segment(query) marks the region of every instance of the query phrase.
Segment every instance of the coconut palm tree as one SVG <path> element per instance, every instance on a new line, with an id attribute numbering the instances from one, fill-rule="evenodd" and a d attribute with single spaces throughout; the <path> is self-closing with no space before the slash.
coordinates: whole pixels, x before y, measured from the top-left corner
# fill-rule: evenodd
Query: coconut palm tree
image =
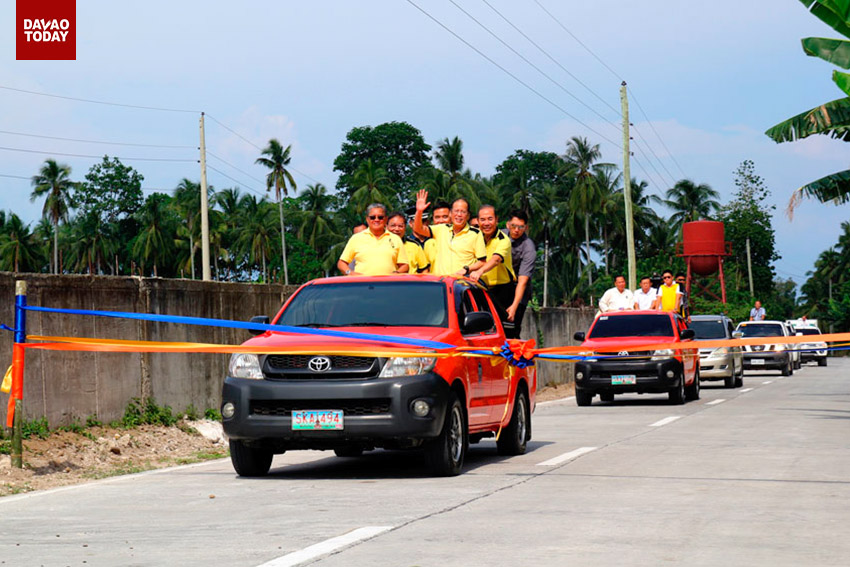
<path id="1" fill-rule="evenodd" d="M 78 185 L 70 179 L 71 169 L 69 165 L 59 164 L 54 159 L 46 159 L 38 174 L 32 177 L 31 183 L 34 188 L 30 196 L 30 202 L 46 195 L 42 216 L 50 218 L 54 226 L 53 267 L 53 274 L 58 273 L 58 225 L 60 220 L 67 221 L 71 190 Z"/>
<path id="2" fill-rule="evenodd" d="M 234 245 L 242 258 L 242 266 L 250 274 L 255 271 L 257 260 L 261 263 L 262 280 L 268 282 L 268 260 L 272 254 L 272 242 L 274 230 L 273 207 L 264 199 L 259 201 L 252 195 L 244 195 L 240 201 L 240 208 L 242 212 L 239 224 L 236 230 Z"/>
<path id="3" fill-rule="evenodd" d="M 464 164 L 463 149 L 463 142 L 457 136 L 450 140 L 446 138 L 437 143 L 437 148 L 434 155 L 439 169 L 449 174 L 450 180 L 450 185 L 456 184 L 461 178 Z"/>
<path id="4" fill-rule="evenodd" d="M 715 214 L 719 208 L 719 193 L 706 184 L 697 184 L 687 178 L 679 181 L 671 188 L 665 192 L 665 199 L 659 201 L 673 211 L 670 220 L 677 232 L 683 223 L 709 218 Z"/>
<path id="5" fill-rule="evenodd" d="M 308 185 L 300 198 L 303 210 L 300 226 L 298 230 L 298 238 L 317 251 L 319 258 L 323 255 L 328 239 L 333 238 L 340 239 L 341 235 L 337 234 L 334 229 L 333 222 L 329 209 L 332 200 L 325 186 L 320 182 L 312 185 Z"/>
<path id="6" fill-rule="evenodd" d="M 161 193 L 153 193 L 148 197 L 137 215 L 141 228 L 132 245 L 132 252 L 141 266 L 144 274 L 146 265 L 153 265 L 153 276 L 158 278 L 158 268 L 162 266 L 172 258 L 175 249 L 176 217 L 169 207 L 171 199 L 168 195 Z"/>
<path id="7" fill-rule="evenodd" d="M 16 214 L 11 213 L 3 225 L 0 237 L 0 269 L 7 271 L 32 271 L 39 263 L 39 257 L 38 246 L 34 241 L 29 225 L 24 223 Z"/>
<path id="8" fill-rule="evenodd" d="M 374 203 L 381 203 L 388 207 L 388 210 L 393 210 L 396 205 L 389 182 L 389 178 L 385 170 L 375 165 L 371 159 L 364 160 L 353 174 L 353 184 L 356 188 L 352 195 L 351 200 L 354 204 L 358 215 L 365 213 L 367 205 Z"/>
<path id="9" fill-rule="evenodd" d="M 597 180 L 593 172 L 593 167 L 601 157 L 600 144 L 591 145 L 586 138 L 574 136 L 567 143 L 566 153 L 563 157 L 565 164 L 563 171 L 575 180 L 573 188 L 570 194 L 570 206 L 584 216 L 585 226 L 585 232 L 586 254 L 588 265 L 590 264 L 590 220 L 592 215 L 597 212 L 601 196 L 601 191 Z M 588 286 L 592 286 L 592 270 L 587 269 Z"/>
<path id="10" fill-rule="evenodd" d="M 264 166 L 270 170 L 266 177 L 267 191 L 270 191 L 273 185 L 275 189 L 275 197 L 278 202 L 279 208 L 281 242 L 282 250 L 282 259 L 285 285 L 289 285 L 286 253 L 284 217 L 282 196 L 288 196 L 288 190 L 287 185 L 295 192 L 296 184 L 291 174 L 286 168 L 290 163 L 291 144 L 284 149 L 277 139 L 272 138 L 266 148 L 262 151 L 263 157 L 258 158 L 255 163 Z"/>

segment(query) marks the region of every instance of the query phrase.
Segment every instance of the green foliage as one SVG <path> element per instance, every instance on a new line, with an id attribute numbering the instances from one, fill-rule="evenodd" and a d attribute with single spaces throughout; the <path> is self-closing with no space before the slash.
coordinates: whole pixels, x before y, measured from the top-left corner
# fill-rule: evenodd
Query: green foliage
<path id="1" fill-rule="evenodd" d="M 209 408 L 205 410 L 204 415 L 205 419 L 217 421 L 222 421 L 222 417 L 220 411 L 214 408 Z"/>
<path id="2" fill-rule="evenodd" d="M 71 421 L 71 423 L 60 427 L 56 430 L 82 434 L 85 428 L 83 424 L 76 418 Z"/>
<path id="3" fill-rule="evenodd" d="M 102 426 L 102 422 L 98 420 L 96 415 L 92 414 L 94 415 L 89 415 L 86 419 L 85 425 L 89 428 L 94 427 L 98 427 Z"/>
<path id="4" fill-rule="evenodd" d="M 172 409 L 168 406 L 158 406 L 153 398 L 148 398 L 144 400 L 137 398 L 133 398 L 126 407 L 124 415 L 120 421 L 120 425 L 125 428 L 136 427 L 142 425 L 158 425 L 171 426 L 178 422 L 178 418 L 172 413 Z"/>
<path id="5" fill-rule="evenodd" d="M 200 414 L 193 404 L 189 404 L 184 411 L 183 415 L 187 420 L 194 421 L 201 419 Z"/>
<path id="6" fill-rule="evenodd" d="M 47 418 L 45 416 L 37 419 L 29 421 L 30 420 L 25 420 L 22 422 L 21 433 L 22 438 L 25 439 L 35 436 L 42 439 L 46 439 L 49 435 L 50 431 Z"/>
<path id="7" fill-rule="evenodd" d="M 367 126 L 355 127 L 347 133 L 346 140 L 342 145 L 340 154 L 334 159 L 334 170 L 340 172 L 336 187 L 351 196 L 358 188 L 354 182 L 354 174 L 366 160 L 371 159 L 375 167 L 385 171 L 390 185 L 400 202 L 404 203 L 410 201 L 417 187 L 417 174 L 424 167 L 429 165 L 428 153 L 432 147 L 425 142 L 420 131 L 406 122 L 388 122 L 375 127 Z"/>
<path id="8" fill-rule="evenodd" d="M 142 183 L 145 177 L 132 167 L 122 164 L 118 158 L 103 157 L 103 161 L 92 166 L 85 177 L 86 181 L 80 184 L 73 193 L 73 203 L 81 216 L 95 215 L 103 224 L 117 223 L 131 218 L 143 203 Z"/>
<path id="9" fill-rule="evenodd" d="M 303 283 L 323 276 L 323 271 L 321 262 L 315 249 L 310 247 L 298 239 L 290 239 L 288 246 L 289 250 L 287 260 L 290 282 L 295 283 Z"/>

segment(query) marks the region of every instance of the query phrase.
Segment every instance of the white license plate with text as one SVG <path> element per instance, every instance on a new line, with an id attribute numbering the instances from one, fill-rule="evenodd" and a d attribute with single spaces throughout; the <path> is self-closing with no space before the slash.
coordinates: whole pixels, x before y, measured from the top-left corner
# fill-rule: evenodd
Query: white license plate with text
<path id="1" fill-rule="evenodd" d="M 293 410 L 291 416 L 291 430 L 344 430 L 344 418 L 342 410 Z"/>

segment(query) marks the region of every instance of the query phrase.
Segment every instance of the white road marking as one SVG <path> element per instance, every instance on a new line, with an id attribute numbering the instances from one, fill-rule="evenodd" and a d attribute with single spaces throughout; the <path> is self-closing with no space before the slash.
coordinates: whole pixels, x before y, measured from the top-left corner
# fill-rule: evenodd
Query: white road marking
<path id="1" fill-rule="evenodd" d="M 745 393 L 753 390 L 753 388 L 747 388 L 740 390 L 739 393 Z"/>
<path id="2" fill-rule="evenodd" d="M 537 466 L 554 466 L 573 459 L 597 449 L 597 447 L 582 447 L 548 460 L 537 464 Z"/>
<path id="3" fill-rule="evenodd" d="M 669 416 L 654 423 L 649 426 L 652 427 L 658 427 L 666 425 L 675 421 L 681 418 L 683 416 Z"/>
<path id="4" fill-rule="evenodd" d="M 721 403 L 725 401 L 725 399 L 717 399 L 707 403 L 706 405 L 715 405 Z"/>
<path id="5" fill-rule="evenodd" d="M 574 396 L 559 399 L 536 403 L 536 406 L 543 406 L 560 404 L 574 400 L 575 398 Z"/>
<path id="6" fill-rule="evenodd" d="M 761 383 L 764 385 L 770 384 L 773 382 L 771 381 L 765 381 Z"/>
<path id="7" fill-rule="evenodd" d="M 303 549 L 280 557 L 259 566 L 260 567 L 291 567 L 330 553 L 344 547 L 370 538 L 392 529 L 392 526 L 368 526 L 359 528 L 340 536 L 326 540 Z"/>

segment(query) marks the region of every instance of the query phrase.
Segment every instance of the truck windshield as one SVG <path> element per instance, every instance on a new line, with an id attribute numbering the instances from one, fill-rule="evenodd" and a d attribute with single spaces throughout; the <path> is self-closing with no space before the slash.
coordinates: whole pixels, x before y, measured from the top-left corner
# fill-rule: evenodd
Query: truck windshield
<path id="1" fill-rule="evenodd" d="M 278 325 L 320 327 L 380 326 L 446 327 L 448 323 L 446 289 L 444 284 L 437 282 L 364 282 L 337 284 L 323 284 L 307 286 L 299 291 L 286 308 L 277 322 Z"/>
<path id="2" fill-rule="evenodd" d="M 745 323 L 740 325 L 737 330 L 742 332 L 744 337 L 763 337 L 784 336 L 781 325 L 775 324 L 747 324 Z"/>
<path id="3" fill-rule="evenodd" d="M 694 331 L 696 340 L 719 339 L 727 338 L 726 335 L 724 320 L 717 319 L 719 320 L 692 320 L 688 327 Z"/>
<path id="4" fill-rule="evenodd" d="M 817 335 L 821 334 L 819 329 L 810 327 L 796 327 L 795 331 L 804 335 Z"/>
<path id="5" fill-rule="evenodd" d="M 592 327 L 588 338 L 593 339 L 616 337 L 647 336 L 652 337 L 668 337 L 675 336 L 669 316 L 664 314 L 656 315 L 616 316 L 599 316 Z"/>

